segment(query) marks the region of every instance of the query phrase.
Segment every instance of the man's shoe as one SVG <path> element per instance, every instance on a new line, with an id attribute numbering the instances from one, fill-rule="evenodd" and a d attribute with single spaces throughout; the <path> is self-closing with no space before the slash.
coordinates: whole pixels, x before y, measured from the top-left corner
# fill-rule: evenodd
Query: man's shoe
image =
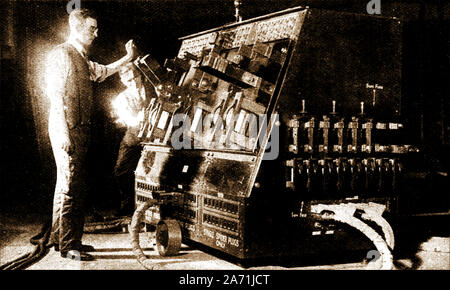
<path id="1" fill-rule="evenodd" d="M 95 248 L 93 246 L 89 245 L 84 245 L 84 243 L 81 247 L 81 251 L 84 252 L 91 252 L 95 251 Z"/>
<path id="2" fill-rule="evenodd" d="M 95 248 L 93 246 L 89 245 L 82 245 L 81 248 L 81 252 L 91 252 L 95 251 Z M 54 246 L 55 251 L 59 251 L 59 245 L 57 244 L 52 245 Z"/>
<path id="3" fill-rule="evenodd" d="M 94 259 L 95 258 L 91 255 L 83 252 L 80 252 L 76 250 L 71 250 L 67 252 L 61 252 L 61 257 L 66 258 L 77 261 L 93 261 Z"/>

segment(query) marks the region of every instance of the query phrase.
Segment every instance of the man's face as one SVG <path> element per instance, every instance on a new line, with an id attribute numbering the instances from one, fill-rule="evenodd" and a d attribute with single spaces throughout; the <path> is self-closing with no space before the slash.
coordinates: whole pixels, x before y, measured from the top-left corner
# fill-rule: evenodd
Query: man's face
<path id="1" fill-rule="evenodd" d="M 97 36 L 98 36 L 98 32 L 97 23 L 96 19 L 91 18 L 87 18 L 85 21 L 84 25 L 80 25 L 78 31 L 78 39 L 84 46 L 89 47 Z"/>

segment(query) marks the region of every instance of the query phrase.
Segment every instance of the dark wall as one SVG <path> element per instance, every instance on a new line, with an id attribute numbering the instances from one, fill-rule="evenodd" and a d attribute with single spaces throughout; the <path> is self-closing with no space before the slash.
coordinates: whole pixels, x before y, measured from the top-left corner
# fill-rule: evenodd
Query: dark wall
<path id="1" fill-rule="evenodd" d="M 2 41 L 1 89 L 1 160 L 0 207 L 11 209 L 19 206 L 25 209 L 45 209 L 50 205 L 56 176 L 55 167 L 48 136 L 47 123 L 49 102 L 42 93 L 42 70 L 45 54 L 51 47 L 64 41 L 68 34 L 66 5 L 68 1 L 8 1 L 1 15 L 10 13 L 11 17 L 2 17 L 2 36 L 7 36 L 7 41 Z M 447 120 L 448 108 L 448 43 L 449 5 L 443 1 L 395 0 L 381 0 L 383 16 L 395 16 L 404 20 L 404 40 L 402 52 L 403 94 L 403 108 L 411 129 L 410 135 L 418 142 L 430 147 L 430 153 L 448 150 L 442 145 L 448 144 Z M 176 55 L 180 44 L 179 37 L 225 24 L 234 21 L 234 0 L 213 1 L 209 0 L 93 1 L 81 1 L 82 7 L 93 9 L 98 16 L 99 36 L 91 50 L 91 59 L 103 63 L 110 63 L 125 54 L 124 45 L 128 39 L 134 39 L 142 53 L 150 53 L 162 64 L 165 58 L 171 58 Z M 96 86 L 96 122 L 94 127 L 91 152 L 91 193 L 96 205 L 109 207 L 116 193 L 111 176 L 120 139 L 124 132 L 114 124 L 110 111 L 110 99 L 123 89 L 116 75 Z M 366 0 L 301 1 L 283 0 L 244 0 L 242 8 L 244 19 L 261 15 L 300 5 L 366 14 Z M 11 52 L 9 56 L 3 55 L 6 50 Z"/>

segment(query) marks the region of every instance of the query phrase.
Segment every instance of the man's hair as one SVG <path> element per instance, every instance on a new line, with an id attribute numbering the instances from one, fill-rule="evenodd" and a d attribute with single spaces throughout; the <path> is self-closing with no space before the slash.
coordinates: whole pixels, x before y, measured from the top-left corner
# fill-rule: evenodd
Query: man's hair
<path id="1" fill-rule="evenodd" d="M 71 12 L 69 16 L 69 25 L 71 29 L 77 29 L 81 26 L 79 25 L 84 25 L 86 19 L 91 18 L 96 19 L 96 17 L 95 13 L 91 10 L 84 8 L 80 8 L 82 9 L 76 9 Z"/>

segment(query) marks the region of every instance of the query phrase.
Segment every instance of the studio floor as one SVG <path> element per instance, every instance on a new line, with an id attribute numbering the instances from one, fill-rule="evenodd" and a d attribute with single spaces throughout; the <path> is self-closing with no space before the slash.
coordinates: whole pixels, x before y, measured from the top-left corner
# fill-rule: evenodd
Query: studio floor
<path id="1" fill-rule="evenodd" d="M 240 270 L 244 269 L 253 270 L 353 270 L 377 269 L 376 263 L 366 263 L 362 261 L 344 261 L 331 264 L 318 260 L 286 264 L 279 261 L 271 261 L 257 262 L 245 266 L 206 248 L 183 244 L 179 254 L 171 257 L 160 257 L 154 249 L 154 233 L 141 233 L 141 246 L 148 257 L 153 262 L 164 266 L 160 269 L 177 270 Z M 416 217 L 405 220 L 402 229 L 403 234 L 396 243 L 397 250 L 394 256 L 395 270 L 450 270 L 450 237 L 448 233 L 448 216 L 438 216 L 436 217 Z M 90 254 L 95 257 L 95 261 L 81 262 L 61 258 L 59 253 L 51 249 L 46 256 L 27 268 L 31 270 L 144 270 L 135 257 L 132 250 L 129 234 L 118 230 L 113 232 L 93 233 L 86 233 L 83 238 L 83 243 L 94 246 L 96 250 Z M 29 243 L 29 239 L 39 231 L 43 217 L 38 215 L 28 215 L 6 214 L 2 213 L 0 217 L 0 265 L 8 262 L 32 250 L 34 246 Z"/>

